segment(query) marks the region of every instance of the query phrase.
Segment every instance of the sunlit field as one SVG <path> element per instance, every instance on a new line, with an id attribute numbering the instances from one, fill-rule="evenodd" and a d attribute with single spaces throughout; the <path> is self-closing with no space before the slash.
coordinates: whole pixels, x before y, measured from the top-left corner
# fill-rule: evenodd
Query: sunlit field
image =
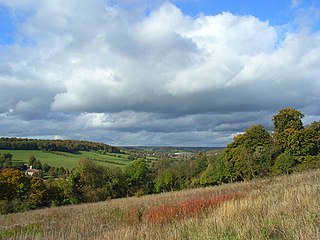
<path id="1" fill-rule="evenodd" d="M 42 164 L 48 164 L 55 167 L 63 167 L 71 170 L 71 169 L 75 167 L 80 159 L 88 158 L 93 160 L 99 164 L 108 167 L 122 167 L 131 161 L 128 160 L 128 155 L 124 154 L 119 154 L 111 153 L 101 154 L 94 152 L 81 151 L 77 154 L 73 153 L 61 152 L 55 151 L 49 152 L 38 150 L 0 150 L 0 153 L 11 153 L 13 156 L 13 161 L 18 161 L 22 162 L 27 163 L 31 155 L 35 156 L 39 160 L 40 160 Z"/>

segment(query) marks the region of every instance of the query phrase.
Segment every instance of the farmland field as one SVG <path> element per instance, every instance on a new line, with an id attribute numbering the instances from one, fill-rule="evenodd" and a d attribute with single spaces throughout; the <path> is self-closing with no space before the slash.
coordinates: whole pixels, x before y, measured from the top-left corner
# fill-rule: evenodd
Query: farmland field
<path id="1" fill-rule="evenodd" d="M 0 215 L 0 239 L 151 239 L 222 239 L 278 239 L 313 240 L 320 239 L 320 170 L 316 170 L 297 174 L 229 184 L 218 186 L 152 195 L 111 200 L 103 202 L 45 209 L 6 215 Z"/>
<path id="2" fill-rule="evenodd" d="M 0 153 L 11 153 L 13 156 L 13 161 L 18 161 L 27 163 L 30 156 L 32 155 L 36 157 L 43 164 L 47 163 L 48 164 L 55 167 L 64 167 L 70 169 L 74 168 L 79 160 L 84 158 L 88 158 L 94 160 L 99 164 L 104 166 L 115 167 L 113 166 L 121 167 L 130 162 L 128 159 L 128 155 L 124 154 L 118 154 L 108 153 L 105 155 L 94 152 L 90 152 L 82 151 L 76 154 L 75 153 L 59 152 L 47 152 L 39 150 L 0 150 Z"/>

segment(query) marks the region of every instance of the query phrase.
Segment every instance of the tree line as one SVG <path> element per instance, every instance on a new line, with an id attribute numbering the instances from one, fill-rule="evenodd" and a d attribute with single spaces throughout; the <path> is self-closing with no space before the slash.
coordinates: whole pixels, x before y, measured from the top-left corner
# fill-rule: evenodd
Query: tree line
<path id="1" fill-rule="evenodd" d="M 131 196 L 140 196 L 146 194 L 177 190 L 202 186 L 206 186 L 237 181 L 243 181 L 263 177 L 296 172 L 320 167 L 320 121 L 314 122 L 304 127 L 301 120 L 305 116 L 297 110 L 290 108 L 280 110 L 273 118 L 274 131 L 270 133 L 261 125 L 254 125 L 241 134 L 237 135 L 221 154 L 211 155 L 204 153 L 199 153 L 192 158 L 180 159 L 160 159 L 153 161 L 143 158 L 139 158 L 131 162 L 122 169 L 118 168 L 109 168 L 98 165 L 93 160 L 80 160 L 77 166 L 66 174 L 57 178 L 52 177 L 44 182 L 38 177 L 27 177 L 24 173 L 12 168 L 6 168 L 0 172 L 0 212 L 5 213 L 37 208 L 89 202 L 103 201 L 107 199 Z"/>
<path id="2" fill-rule="evenodd" d="M 119 153 L 121 152 L 119 148 L 102 143 L 92 142 L 88 141 L 70 140 L 45 140 L 22 138 L 0 138 L 0 149 L 9 150 L 33 150 L 54 151 L 58 151 L 74 153 L 81 151 L 98 151 L 102 153 L 106 152 L 111 153 Z"/>

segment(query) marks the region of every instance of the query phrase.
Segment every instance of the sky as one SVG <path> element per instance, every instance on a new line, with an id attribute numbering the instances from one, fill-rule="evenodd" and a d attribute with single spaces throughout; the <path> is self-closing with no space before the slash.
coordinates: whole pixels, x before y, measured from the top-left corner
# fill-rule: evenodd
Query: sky
<path id="1" fill-rule="evenodd" d="M 305 114 L 304 125 L 320 120 L 320 0 L 271 0 L 267 1 L 245 0 L 174 0 L 170 1 L 154 0 L 81 0 L 0 0 L 0 137 L 24 137 L 48 139 L 74 139 L 96 141 L 118 146 L 138 145 L 185 146 L 226 146 L 237 135 L 254 124 L 261 124 L 272 132 L 272 116 L 284 107 L 293 107 Z"/>

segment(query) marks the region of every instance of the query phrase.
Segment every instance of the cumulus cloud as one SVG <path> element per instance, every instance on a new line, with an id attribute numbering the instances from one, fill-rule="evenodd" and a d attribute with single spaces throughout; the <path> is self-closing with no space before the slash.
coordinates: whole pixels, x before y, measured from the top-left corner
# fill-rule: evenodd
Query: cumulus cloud
<path id="1" fill-rule="evenodd" d="M 292 106 L 315 118 L 320 115 L 319 98 L 320 32 L 300 27 L 298 31 L 284 31 L 281 26 L 273 26 L 252 16 L 240 16 L 227 12 L 212 16 L 200 15 L 194 18 L 187 15 L 174 5 L 168 2 L 154 1 L 151 5 L 144 1 L 133 4 L 126 1 L 69 1 L 63 3 L 59 1 L 10 1 L 0 0 L 0 4 L 10 8 L 13 14 L 18 12 L 25 17 L 16 24 L 16 44 L 0 46 L 0 106 L 2 135 L 45 136 L 61 136 L 67 138 L 85 138 L 119 144 L 132 144 L 223 145 L 230 141 L 235 132 L 240 132 L 252 124 L 261 123 L 271 129 L 270 117 L 283 107 Z M 291 3 L 298 8 L 298 0 Z M 14 124 L 21 125 L 17 130 Z"/>

